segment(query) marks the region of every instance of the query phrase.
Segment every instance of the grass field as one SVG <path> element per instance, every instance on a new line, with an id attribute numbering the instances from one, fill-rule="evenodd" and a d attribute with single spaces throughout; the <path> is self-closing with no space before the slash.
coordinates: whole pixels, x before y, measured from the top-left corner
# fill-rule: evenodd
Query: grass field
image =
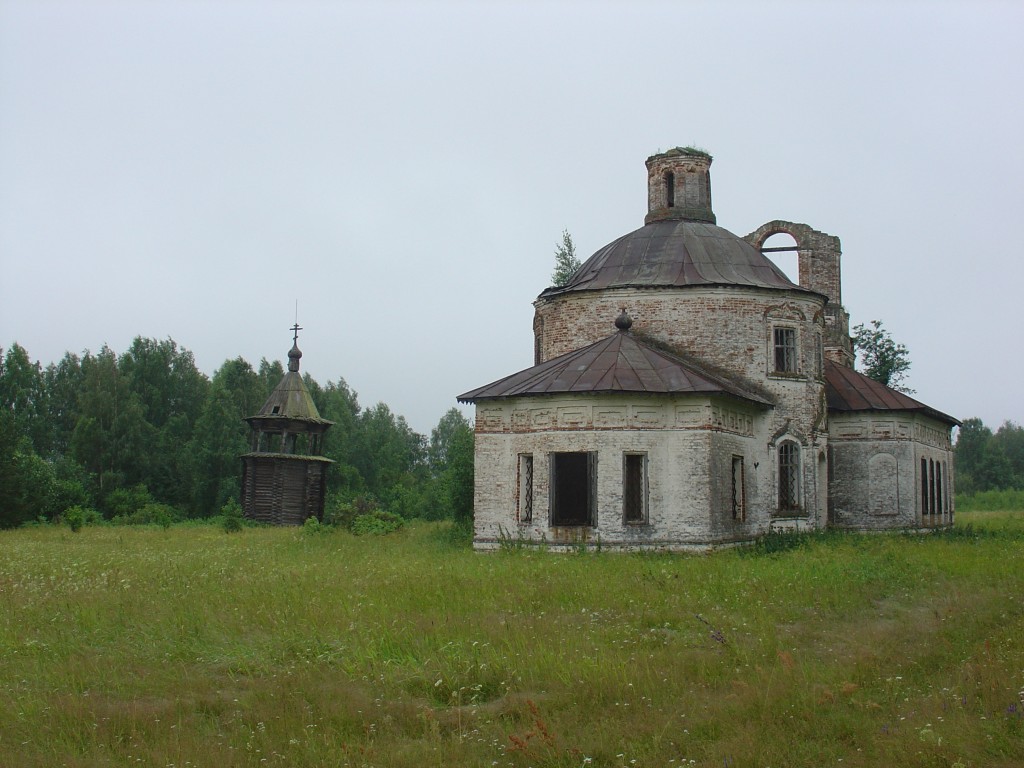
<path id="1" fill-rule="evenodd" d="M 0 533 L 0 766 L 624 766 L 1021 766 L 1024 760 L 1024 513 L 962 514 L 954 533 L 935 535 L 828 535 L 805 538 L 792 548 L 727 551 L 705 556 L 510 551 L 481 556 L 448 542 L 443 526 L 420 524 L 385 538 L 261 528 L 230 535 L 208 527 L 66 529 L 44 526 Z"/>

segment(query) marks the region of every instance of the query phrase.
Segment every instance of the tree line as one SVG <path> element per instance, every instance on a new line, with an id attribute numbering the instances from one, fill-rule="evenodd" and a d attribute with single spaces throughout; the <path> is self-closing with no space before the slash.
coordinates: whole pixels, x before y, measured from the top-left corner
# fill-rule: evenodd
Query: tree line
<path id="1" fill-rule="evenodd" d="M 958 494 L 969 495 L 993 491 L 1024 491 L 1024 427 L 1007 420 L 994 432 L 977 417 L 964 420 L 960 428 L 955 448 L 956 489 Z"/>
<path id="2" fill-rule="evenodd" d="M 130 516 L 155 503 L 180 519 L 215 516 L 230 500 L 240 497 L 241 455 L 250 449 L 250 431 L 243 418 L 256 414 L 285 373 L 281 362 L 262 359 L 256 368 L 241 357 L 225 361 L 210 378 L 197 369 L 191 352 L 172 341 L 137 337 L 120 356 L 104 344 L 98 353 L 65 354 L 60 361 L 43 366 L 16 343 L 0 354 L 0 528 L 42 519 L 54 520 L 73 507 L 95 510 L 106 519 Z M 445 413 L 428 437 L 417 433 L 383 402 L 365 409 L 343 379 L 321 385 L 307 373 L 302 377 L 322 417 L 335 422 L 325 435 L 323 455 L 335 461 L 328 473 L 328 504 L 371 503 L 406 518 L 471 520 L 472 514 L 473 472 L 473 430 L 455 407 Z"/>

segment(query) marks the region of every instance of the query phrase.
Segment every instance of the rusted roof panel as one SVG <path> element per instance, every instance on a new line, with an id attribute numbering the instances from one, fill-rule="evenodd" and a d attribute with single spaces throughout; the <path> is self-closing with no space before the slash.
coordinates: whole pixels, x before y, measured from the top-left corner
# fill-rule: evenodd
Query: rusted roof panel
<path id="1" fill-rule="evenodd" d="M 463 402 L 514 397 L 577 393 L 717 394 L 727 395 L 765 406 L 770 405 L 769 401 L 737 384 L 703 370 L 696 364 L 650 346 L 629 333 L 620 331 L 595 343 L 524 370 L 459 396 L 458 401 Z"/>
<path id="2" fill-rule="evenodd" d="M 958 420 L 926 405 L 903 393 L 888 387 L 850 368 L 826 359 L 825 367 L 827 404 L 830 410 L 849 412 L 854 411 L 918 411 L 951 425 L 960 425 Z"/>
<path id="3" fill-rule="evenodd" d="M 652 287 L 677 287 L 703 285 L 735 285 L 794 290 L 805 290 L 791 282 L 775 264 L 745 240 L 722 228 L 707 222 L 667 220 L 652 222 L 614 241 L 597 252 L 585 262 L 566 286 L 549 288 L 542 295 L 555 295 L 566 292 L 631 286 Z"/>

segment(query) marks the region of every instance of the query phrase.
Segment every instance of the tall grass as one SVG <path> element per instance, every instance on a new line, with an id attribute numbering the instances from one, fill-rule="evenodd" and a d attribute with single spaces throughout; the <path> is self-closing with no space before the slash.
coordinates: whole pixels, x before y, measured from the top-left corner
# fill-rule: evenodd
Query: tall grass
<path id="1" fill-rule="evenodd" d="M 442 524 L 418 524 L 384 538 L 260 528 L 228 536 L 215 527 L 31 529 L 0 533 L 0 764 L 24 766 L 244 766 L 277 765 L 386 766 L 817 766 L 821 765 L 1010 766 L 1024 762 L 1024 527 L 1016 515 L 993 536 L 813 536 L 776 551 L 730 551 L 707 556 L 579 554 L 559 555 L 521 549 L 481 556 L 459 545 Z"/>

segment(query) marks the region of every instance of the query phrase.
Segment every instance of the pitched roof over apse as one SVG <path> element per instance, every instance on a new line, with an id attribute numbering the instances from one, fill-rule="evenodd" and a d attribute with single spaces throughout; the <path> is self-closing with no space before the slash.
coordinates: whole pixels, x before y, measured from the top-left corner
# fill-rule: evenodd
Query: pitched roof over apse
<path id="1" fill-rule="evenodd" d="M 903 393 L 886 386 L 848 367 L 826 360 L 825 365 L 827 405 L 830 410 L 846 412 L 863 411 L 916 411 L 952 425 L 960 425 L 959 421 L 916 400 Z"/>
<path id="2" fill-rule="evenodd" d="M 652 222 L 614 241 L 595 253 L 580 267 L 565 286 L 547 288 L 540 296 L 551 296 L 568 292 L 623 287 L 670 287 L 732 285 L 791 290 L 805 290 L 791 282 L 774 263 L 746 241 L 723 228 L 706 222 L 667 220 Z"/>
<path id="3" fill-rule="evenodd" d="M 457 398 L 459 402 L 474 402 L 481 400 L 559 394 L 610 393 L 687 394 L 726 395 L 765 406 L 772 404 L 760 396 L 699 368 L 694 364 L 642 342 L 623 329 L 606 338 L 461 395 Z"/>

